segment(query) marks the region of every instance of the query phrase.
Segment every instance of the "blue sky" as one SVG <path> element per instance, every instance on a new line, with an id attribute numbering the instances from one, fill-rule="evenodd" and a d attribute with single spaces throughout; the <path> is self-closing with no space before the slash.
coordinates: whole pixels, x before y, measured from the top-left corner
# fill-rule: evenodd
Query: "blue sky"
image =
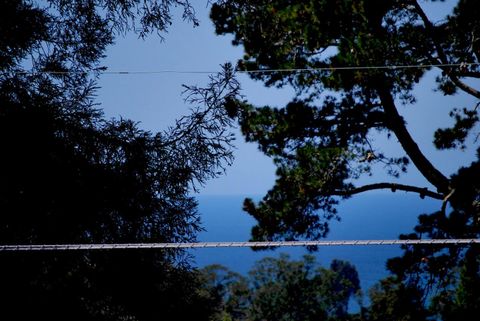
<path id="1" fill-rule="evenodd" d="M 117 38 L 116 44 L 109 49 L 104 63 L 110 71 L 151 71 L 168 70 L 191 71 L 219 71 L 221 64 L 229 61 L 235 63 L 242 55 L 242 48 L 231 46 L 231 38 L 215 36 L 212 24 L 209 19 L 207 1 L 194 1 L 201 26 L 195 28 L 180 19 L 175 20 L 163 42 L 155 34 L 142 41 L 132 34 Z M 204 85 L 208 80 L 208 74 L 182 74 L 162 73 L 164 74 L 111 75 L 105 74 L 100 77 L 98 99 L 107 117 L 124 117 L 140 122 L 140 128 L 152 131 L 159 131 L 173 124 L 175 119 L 187 113 L 190 107 L 184 103 L 182 96 L 182 84 L 195 85 Z M 415 105 L 400 106 L 400 113 L 405 117 L 409 129 L 421 148 L 438 168 L 448 174 L 455 172 L 459 165 L 468 163 L 474 159 L 474 149 L 471 148 L 465 152 L 453 151 L 438 151 L 433 147 L 432 140 L 434 129 L 447 126 L 451 123 L 448 113 L 451 107 L 474 107 L 474 100 L 462 94 L 451 97 L 445 97 L 434 90 L 434 72 L 429 72 L 414 91 L 418 101 Z M 270 159 L 260 153 L 255 145 L 245 143 L 243 137 L 237 132 L 235 162 L 223 177 L 209 182 L 201 191 L 201 195 L 262 195 L 273 185 L 275 169 Z M 244 75 L 240 75 L 243 93 L 250 102 L 260 105 L 282 106 L 294 96 L 293 90 L 289 88 L 282 89 L 264 88 L 261 83 L 251 81 Z M 431 19 L 440 20 L 456 1 L 445 2 L 421 2 Z M 395 138 L 388 139 L 382 135 L 374 135 L 375 145 L 388 154 L 400 155 L 401 151 Z M 424 186 L 430 186 L 415 169 L 412 165 L 408 174 L 401 177 L 399 182 Z M 362 183 L 386 180 L 385 176 L 377 175 L 373 177 L 364 179 Z"/>

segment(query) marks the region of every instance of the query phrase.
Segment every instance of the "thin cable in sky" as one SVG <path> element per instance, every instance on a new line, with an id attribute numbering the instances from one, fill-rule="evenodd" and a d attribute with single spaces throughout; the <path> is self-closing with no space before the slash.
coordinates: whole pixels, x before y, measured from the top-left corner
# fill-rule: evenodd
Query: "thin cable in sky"
<path id="1" fill-rule="evenodd" d="M 403 69 L 420 68 L 420 69 L 436 67 L 443 68 L 474 66 L 480 65 L 480 63 L 454 63 L 450 64 L 431 64 L 409 65 L 397 65 L 365 66 L 348 66 L 330 67 L 308 68 L 277 69 L 263 69 L 243 71 L 241 69 L 235 72 L 242 73 L 257 73 L 280 72 L 296 72 L 303 73 L 301 72 L 324 71 L 353 70 L 367 70 L 398 69 Z"/>
<path id="2" fill-rule="evenodd" d="M 464 245 L 480 244 L 480 239 L 418 239 L 416 240 L 353 240 L 309 241 L 283 241 L 261 242 L 206 242 L 184 243 L 126 243 L 120 244 L 50 244 L 28 245 L 0 245 L 0 252 L 11 251 L 67 251 L 90 250 L 114 250 L 137 249 L 174 249 L 197 248 L 250 248 L 273 247 L 294 247 L 317 246 L 321 247 L 328 246 L 361 246 L 384 245 Z"/>
<path id="3" fill-rule="evenodd" d="M 417 68 L 424 69 L 435 67 L 442 68 L 448 68 L 474 66 L 480 65 L 480 63 L 452 63 L 450 64 L 431 64 L 409 65 L 397 65 L 365 66 L 348 66 L 309 68 L 264 69 L 248 70 L 235 70 L 236 73 L 243 74 L 268 73 L 284 72 L 293 73 L 301 73 L 321 71 L 363 70 L 392 70 Z M 218 73 L 218 71 L 196 70 L 168 70 L 120 70 L 116 71 L 102 70 L 78 71 L 19 71 L 14 73 L 19 74 L 46 74 L 55 75 L 78 74 L 89 74 L 112 75 L 144 75 L 167 74 L 213 74 Z M 7 72 L 2 72 L 2 74 L 7 74 Z"/>

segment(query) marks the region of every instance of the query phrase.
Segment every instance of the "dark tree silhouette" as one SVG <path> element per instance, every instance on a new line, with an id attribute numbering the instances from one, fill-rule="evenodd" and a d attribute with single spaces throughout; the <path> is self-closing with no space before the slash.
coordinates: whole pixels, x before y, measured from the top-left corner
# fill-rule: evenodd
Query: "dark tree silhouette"
<path id="1" fill-rule="evenodd" d="M 277 258 L 268 257 L 257 261 L 245 278 L 223 267 L 216 265 L 206 267 L 201 270 L 201 274 L 205 280 L 206 288 L 213 297 L 220 297 L 222 302 L 220 311 L 215 315 L 214 320 L 260 320 L 279 320 L 283 321 L 298 320 L 349 320 L 351 316 L 347 314 L 349 300 L 359 294 L 360 287 L 358 274 L 354 266 L 345 261 L 333 260 L 328 268 L 321 267 L 315 260 L 314 256 L 305 256 L 300 260 L 291 260 L 287 254 L 282 254 Z"/>
<path id="2" fill-rule="evenodd" d="M 220 83 L 212 81 L 208 92 L 191 87 L 188 99 L 194 106 L 191 113 L 163 132 L 153 133 L 140 130 L 135 122 L 128 120 L 106 120 L 96 105 L 94 97 L 98 72 L 102 70 L 101 59 L 116 36 L 126 32 L 136 32 L 143 37 L 151 33 L 163 33 L 172 21 L 171 6 L 181 6 L 184 10 L 184 18 L 197 24 L 190 1 L 70 1 L 56 0 L 36 2 L 13 0 L 2 2 L 0 9 L 0 243 L 7 244 L 149 242 L 171 242 L 194 241 L 196 233 L 201 229 L 195 201 L 188 193 L 208 179 L 218 176 L 232 160 L 231 145 L 232 137 L 227 130 L 231 121 L 221 107 L 223 99 L 237 90 L 235 82 Z M 212 311 L 211 302 L 200 293 L 197 275 L 190 269 L 188 257 L 184 251 L 147 251 L 52 253 L 0 253 L 1 314 L 4 320 L 184 320 L 192 318 L 206 320 Z"/>
<path id="3" fill-rule="evenodd" d="M 403 238 L 478 238 L 480 233 L 480 160 L 464 165 L 452 176 L 442 173 L 418 146 L 399 112 L 399 104 L 415 104 L 413 90 L 427 71 L 436 68 L 438 76 L 433 86 L 445 95 L 464 94 L 480 100 L 480 92 L 474 87 L 480 77 L 480 7 L 475 0 L 460 0 L 450 14 L 441 21 L 432 22 L 417 0 L 344 0 L 340 1 L 222 0 L 212 7 L 211 16 L 218 34 L 233 34 L 233 44 L 244 47 L 245 55 L 236 68 L 253 71 L 249 77 L 263 82 L 267 86 L 292 86 L 297 92 L 297 97 L 283 108 L 257 107 L 240 98 L 228 101 L 225 106 L 230 115 L 237 118 L 247 141 L 256 142 L 261 150 L 273 159 L 277 167 L 277 182 L 258 204 L 247 198 L 243 208 L 259 222 L 252 230 L 253 240 L 300 239 L 318 239 L 328 234 L 328 221 L 338 215 L 336 207 L 339 201 L 352 195 L 380 189 L 400 190 L 444 201 L 437 213 L 421 215 L 414 233 Z M 463 248 L 452 246 L 420 247 L 406 246 L 403 257 L 390 261 L 389 268 L 396 276 L 398 284 L 386 283 L 376 292 L 386 291 L 393 295 L 385 295 L 390 301 L 398 292 L 415 293 L 416 297 L 409 301 L 425 304 L 433 297 L 438 297 L 437 311 L 445 317 L 461 319 L 468 306 L 478 312 L 478 288 L 465 285 L 479 279 L 477 250 L 475 246 Z M 445 106 L 452 119 L 452 127 L 434 129 L 433 142 L 438 149 L 465 149 L 470 135 L 473 147 L 478 149 L 478 104 L 471 106 Z M 384 168 L 396 179 L 411 165 L 415 166 L 431 187 L 413 186 L 390 181 L 358 186 L 358 179 Z M 387 156 L 369 140 L 370 134 L 379 131 L 396 138 L 405 153 L 399 157 Z M 437 65 L 435 68 L 383 68 L 349 69 L 356 66 L 406 66 L 411 65 Z M 379 303 L 383 302 L 383 295 L 377 295 Z M 455 301 L 451 291 L 458 291 Z M 301 68 L 305 72 L 291 72 Z"/>

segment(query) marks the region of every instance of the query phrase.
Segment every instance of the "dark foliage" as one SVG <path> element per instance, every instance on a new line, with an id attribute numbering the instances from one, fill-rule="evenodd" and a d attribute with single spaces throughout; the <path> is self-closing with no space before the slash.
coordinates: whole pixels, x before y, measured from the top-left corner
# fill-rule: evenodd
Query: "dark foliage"
<path id="1" fill-rule="evenodd" d="M 390 277 L 383 280 L 370 290 L 371 304 L 366 315 L 366 320 L 377 321 L 383 320 L 388 321 L 400 320 L 405 321 L 415 321 L 428 320 L 429 314 L 427 310 L 424 307 L 422 296 L 422 292 L 415 287 L 413 287 L 403 284 L 393 277 Z"/>
<path id="2" fill-rule="evenodd" d="M 195 200 L 188 194 L 200 184 L 219 175 L 232 158 L 230 147 L 232 139 L 227 130 L 231 121 L 220 106 L 226 98 L 220 90 L 224 84 L 212 82 L 207 93 L 191 87 L 189 101 L 198 106 L 165 132 L 153 133 L 140 130 L 135 122 L 128 120 L 106 120 L 94 101 L 96 73 L 101 70 L 101 59 L 116 35 L 132 30 L 142 36 L 154 32 L 163 33 L 171 22 L 171 6 L 182 6 L 185 18 L 197 23 L 189 1 L 45 1 L 36 3 L 28 1 L 3 1 L 0 7 L 0 241 L 4 244 L 168 242 L 194 241 L 197 232 L 201 229 Z M 202 296 L 196 274 L 190 269 L 187 255 L 182 251 L 146 251 L 52 253 L 0 253 L 1 311 L 4 320 L 165 320 L 208 319 L 214 303 Z"/>
<path id="3" fill-rule="evenodd" d="M 416 100 L 411 91 L 429 68 L 345 69 L 354 66 L 397 66 L 465 62 L 461 67 L 441 67 L 443 75 L 437 84 L 447 81 L 468 94 L 478 98 L 477 92 L 462 80 L 467 77 L 479 77 L 478 66 L 466 63 L 478 63 L 477 47 L 478 20 L 474 14 L 477 7 L 470 1 L 460 1 L 454 12 L 439 24 L 433 25 L 416 1 L 220 1 L 212 7 L 211 17 L 219 34 L 234 34 L 233 44 L 242 46 L 246 52 L 244 58 L 238 62 L 238 68 L 245 70 L 280 70 L 248 74 L 253 78 L 262 81 L 268 86 L 292 85 L 298 92 L 297 98 L 282 109 L 267 107 L 256 107 L 240 100 L 230 102 L 227 106 L 232 116 L 237 117 L 247 140 L 257 142 L 261 150 L 275 160 L 278 178 L 274 187 L 258 205 L 248 200 L 244 208 L 260 222 L 252 235 L 256 239 L 300 238 L 320 238 L 328 231 L 328 220 L 336 216 L 335 205 L 340 198 L 359 192 L 353 183 L 358 178 L 382 167 L 395 177 L 406 171 L 409 163 L 413 163 L 438 192 L 438 198 L 445 197 L 453 191 L 453 179 L 447 177 L 435 168 L 418 147 L 397 110 L 396 100 L 410 105 Z M 435 142 L 439 148 L 465 147 L 466 138 L 476 127 L 478 117 L 476 108 L 466 107 L 450 112 L 455 121 L 453 128 L 439 129 L 435 136 Z M 400 157 L 387 156 L 369 141 L 370 133 L 381 130 L 396 137 L 406 153 Z M 376 184 L 370 188 L 384 188 L 389 184 Z M 301 68 L 305 72 L 290 72 L 291 68 Z M 451 200 L 460 195 L 454 194 Z"/>
<path id="4" fill-rule="evenodd" d="M 329 269 L 321 267 L 312 256 L 306 256 L 301 260 L 297 261 L 291 260 L 288 255 L 283 254 L 278 258 L 265 258 L 257 262 L 250 271 L 248 277 L 243 277 L 221 266 L 209 266 L 201 270 L 203 278 L 207 280 L 205 284 L 211 295 L 221 298 L 222 303 L 219 310 L 213 320 L 249 320 L 253 321 L 270 320 L 288 321 L 301 320 L 349 320 L 350 317 L 347 312 L 350 299 L 359 295 L 360 286 L 357 272 L 354 266 L 346 262 L 337 260 L 332 261 Z"/>
<path id="5" fill-rule="evenodd" d="M 418 146 L 399 112 L 398 104 L 415 105 L 413 90 L 425 73 L 434 68 L 438 75 L 433 85 L 445 95 L 460 93 L 480 99 L 480 92 L 473 86 L 480 77 L 480 26 L 478 1 L 472 0 L 459 0 L 452 12 L 441 21 L 431 22 L 418 0 L 345 0 L 341 1 L 223 0 L 212 6 L 211 16 L 218 34 L 233 34 L 233 44 L 244 47 L 245 56 L 238 62 L 237 69 L 255 71 L 248 75 L 268 86 L 293 86 L 297 92 L 297 97 L 283 108 L 257 107 L 240 98 L 231 101 L 225 106 L 231 116 L 236 117 L 247 140 L 258 143 L 259 149 L 272 158 L 277 166 L 277 180 L 274 186 L 258 204 L 247 198 L 243 208 L 259 222 L 252 230 L 253 240 L 316 239 L 326 236 L 329 220 L 338 217 L 335 206 L 342 198 L 376 189 L 402 190 L 444 200 L 437 213 L 421 215 L 415 232 L 402 238 L 478 238 L 480 234 L 480 175 L 479 160 L 466 164 L 450 177 L 438 170 Z M 473 299 L 477 294 L 472 285 L 478 282 L 478 247 L 432 246 L 427 247 L 407 246 L 402 257 L 391 260 L 388 265 L 395 277 L 384 282 L 374 291 L 373 320 L 423 320 L 433 314 L 445 319 L 460 319 L 475 310 L 478 316 L 478 302 Z M 450 128 L 433 129 L 435 146 L 440 149 L 478 148 L 478 103 L 471 106 L 446 106 L 453 121 Z M 405 170 L 412 163 L 434 189 L 385 182 L 356 186 L 357 179 L 383 169 L 397 179 Z M 397 157 L 386 155 L 370 141 L 371 134 L 379 131 L 395 137 L 405 153 Z M 410 65 L 438 65 L 433 68 L 367 68 L 378 66 L 406 66 Z M 431 311 L 427 311 L 430 302 L 436 302 Z"/>

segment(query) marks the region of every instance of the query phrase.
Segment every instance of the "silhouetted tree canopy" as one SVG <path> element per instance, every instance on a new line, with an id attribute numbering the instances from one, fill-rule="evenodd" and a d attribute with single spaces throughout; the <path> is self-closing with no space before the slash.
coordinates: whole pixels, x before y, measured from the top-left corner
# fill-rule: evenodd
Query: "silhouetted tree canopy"
<path id="1" fill-rule="evenodd" d="M 260 202 L 245 200 L 244 209 L 259 222 L 252 230 L 253 240 L 304 239 L 318 239 L 327 235 L 329 220 L 338 217 L 336 206 L 342 199 L 360 193 L 381 189 L 401 190 L 444 201 L 436 213 L 421 215 L 415 232 L 402 238 L 478 238 L 480 234 L 480 152 L 478 148 L 478 103 L 471 106 L 443 106 L 453 120 L 450 128 L 433 128 L 433 144 L 439 149 L 477 149 L 477 161 L 462 165 L 455 174 L 442 173 L 420 148 L 399 112 L 399 105 L 415 105 L 414 90 L 423 76 L 431 70 L 438 75 L 431 87 L 446 95 L 462 94 L 480 100 L 480 93 L 476 86 L 480 77 L 480 7 L 475 0 L 460 0 L 443 20 L 433 22 L 418 0 L 344 0 L 340 1 L 222 0 L 212 6 L 211 16 L 218 34 L 232 34 L 234 45 L 243 47 L 245 55 L 237 64 L 237 69 L 254 71 L 248 76 L 269 86 L 292 86 L 297 92 L 296 98 L 281 108 L 266 106 L 254 106 L 242 98 L 229 100 L 224 106 L 231 117 L 237 118 L 246 140 L 257 143 L 261 151 L 273 159 L 277 168 L 277 179 L 274 186 Z M 423 306 L 407 311 L 404 320 L 415 320 L 434 315 L 444 319 L 462 319 L 471 311 L 478 311 L 479 288 L 473 286 L 480 278 L 478 266 L 478 251 L 477 247 L 437 246 L 422 247 L 406 246 L 402 257 L 391 260 L 388 265 L 395 277 L 381 284 L 374 292 L 374 306 L 381 307 L 391 303 L 389 310 L 379 308 L 373 319 L 398 319 L 396 313 L 404 303 L 413 307 L 418 303 Z M 395 180 L 358 186 L 358 180 L 383 169 L 394 178 L 401 178 L 412 164 L 433 188 L 403 184 Z M 401 156 L 387 155 L 370 139 L 377 131 L 395 137 L 403 150 Z M 349 67 L 405 66 L 434 65 L 439 67 L 407 68 L 372 68 L 358 69 Z M 405 301 L 398 301 L 400 293 L 409 293 Z M 428 313 L 429 302 L 436 302 Z"/>
<path id="2" fill-rule="evenodd" d="M 270 320 L 287 321 L 292 320 L 349 320 L 348 308 L 349 300 L 359 295 L 360 287 L 357 270 L 348 262 L 333 260 L 328 268 L 321 267 L 312 256 L 305 256 L 302 260 L 294 261 L 287 254 L 282 254 L 277 258 L 268 257 L 256 262 L 246 278 L 221 266 L 215 265 L 206 267 L 201 270 L 207 289 L 210 289 L 210 295 L 221 298 L 222 304 L 214 319 L 215 320 L 247 320 L 251 321 Z"/>
<path id="3" fill-rule="evenodd" d="M 231 121 L 220 106 L 226 97 L 220 90 L 226 84 L 213 81 L 206 91 L 190 87 L 188 99 L 193 105 L 191 112 L 164 131 L 156 133 L 144 131 L 133 121 L 125 119 L 106 120 L 95 102 L 96 80 L 106 48 L 114 42 L 115 37 L 126 32 L 136 32 L 141 38 L 151 33 L 163 34 L 172 21 L 172 7 L 182 7 L 185 19 L 198 23 L 189 1 L 41 1 L 2 1 L 0 12 L 0 243 L 6 244 L 169 242 L 193 242 L 200 227 L 196 200 L 188 194 L 207 180 L 219 175 L 232 160 L 231 145 L 232 138 L 228 130 Z M 188 256 L 182 251 L 147 251 L 52 253 L 0 253 L 1 308 L 3 320 L 159 320 L 207 319 L 211 313 L 212 305 L 200 292 L 200 285 L 196 274 L 190 270 Z M 236 92 L 235 83 L 228 81 L 228 93 Z"/>
<path id="4" fill-rule="evenodd" d="M 356 70 L 327 70 L 331 67 L 382 66 L 465 63 L 463 67 L 438 67 L 443 71 L 436 84 L 445 95 L 454 94 L 444 86 L 455 88 L 480 99 L 478 92 L 467 84 L 463 79 L 479 77 L 478 66 L 467 63 L 479 63 L 477 7 L 474 1 L 460 1 L 453 12 L 443 21 L 433 25 L 417 1 L 241 1 L 220 1 L 212 7 L 211 16 L 218 34 L 234 34 L 233 44 L 242 46 L 246 52 L 244 58 L 238 62 L 238 68 L 245 70 L 279 69 L 283 71 L 249 73 L 252 78 L 263 81 L 267 86 L 293 85 L 299 95 L 284 108 L 256 107 L 244 101 L 232 101 L 229 106 L 230 114 L 238 117 L 247 141 L 256 141 L 262 151 L 273 158 L 278 168 L 278 179 L 274 187 L 258 205 L 246 201 L 246 210 L 260 222 L 253 233 L 255 239 L 294 238 L 300 237 L 317 238 L 323 236 L 329 229 L 319 212 L 328 220 L 336 215 L 335 205 L 339 198 L 370 190 L 387 188 L 416 192 L 422 196 L 444 199 L 446 195 L 453 205 L 456 198 L 464 198 L 463 193 L 453 192 L 460 188 L 469 190 L 470 204 L 478 197 L 478 187 L 472 185 L 441 173 L 423 153 L 408 131 L 404 121 L 398 112 L 398 103 L 413 104 L 415 100 L 412 90 L 429 68 L 403 68 Z M 461 146 L 478 121 L 477 109 L 473 106 L 457 109 L 452 106 L 451 113 L 455 123 L 452 128 L 438 130 L 434 136 L 438 148 L 453 148 Z M 420 187 L 384 182 L 367 186 L 355 186 L 355 180 L 378 169 L 377 163 L 383 164 L 389 174 L 397 178 L 411 162 L 435 189 L 431 191 Z M 368 138 L 373 131 L 382 131 L 395 136 L 406 153 L 403 157 L 391 157 L 383 154 Z M 308 69 L 327 68 L 310 72 L 289 72 L 293 68 Z M 475 163 L 466 167 L 476 167 Z"/>

